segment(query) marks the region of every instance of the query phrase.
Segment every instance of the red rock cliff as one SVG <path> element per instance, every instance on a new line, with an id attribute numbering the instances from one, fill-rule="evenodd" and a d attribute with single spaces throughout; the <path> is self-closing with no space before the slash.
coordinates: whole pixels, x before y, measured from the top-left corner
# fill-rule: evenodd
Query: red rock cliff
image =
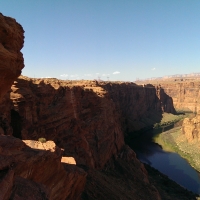
<path id="1" fill-rule="evenodd" d="M 15 19 L 8 17 L 3 16 L 0 12 L 0 100 L 4 94 L 9 90 L 13 82 L 21 73 L 21 71 L 24 66 L 22 53 L 19 51 L 22 49 L 24 41 L 23 29 L 20 24 L 17 23 Z"/>
<path id="2" fill-rule="evenodd" d="M 177 81 L 171 82 L 164 81 L 160 82 L 160 86 L 165 90 L 163 91 L 173 99 L 173 103 L 176 110 L 188 111 L 197 112 L 200 110 L 200 82 L 198 81 L 192 80 L 194 81 L 186 80 L 188 81 L 183 81 L 175 82 Z"/>
<path id="3" fill-rule="evenodd" d="M 10 94 L 10 102 L 7 100 L 2 109 L 7 110 L 2 117 L 2 128 L 5 135 L 13 135 L 19 138 L 37 140 L 41 137 L 45 137 L 46 139 L 55 141 L 58 146 L 64 149 L 66 155 L 75 157 L 78 165 L 84 165 L 93 168 L 102 168 L 109 161 L 111 157 L 119 153 L 124 144 L 124 133 L 131 132 L 150 127 L 161 119 L 161 113 L 164 111 L 175 112 L 171 99 L 160 88 L 156 88 L 150 85 L 144 87 L 129 83 L 98 83 L 94 81 L 86 81 L 78 82 L 62 81 L 55 79 L 32 79 L 25 77 L 21 77 L 15 81 L 12 87 L 12 91 Z"/>
<path id="4" fill-rule="evenodd" d="M 77 164 L 88 166 L 92 168 L 102 168 L 108 160 L 119 152 L 124 144 L 124 138 L 119 119 L 119 115 L 116 110 L 114 102 L 110 99 L 107 91 L 97 85 L 96 82 L 87 82 L 72 84 L 69 82 L 59 81 L 55 79 L 31 79 L 23 77 L 17 79 L 12 87 L 12 91 L 10 95 L 12 102 L 7 101 L 7 107 L 10 107 L 11 112 L 8 110 L 4 112 L 3 129 L 6 135 L 13 135 L 19 138 L 37 140 L 41 137 L 55 141 L 57 145 L 65 150 L 65 155 L 71 156 L 75 157 Z"/>
<path id="5" fill-rule="evenodd" d="M 174 108 L 172 98 L 167 95 L 161 87 L 155 87 L 151 84 L 143 85 L 139 86 L 133 83 L 124 83 L 118 84 L 112 83 L 108 83 L 101 86 L 109 92 L 110 97 L 115 103 L 117 111 L 120 113 L 122 125 L 124 132 L 129 133 L 143 129 L 147 128 L 151 128 L 155 123 L 160 121 L 162 117 L 162 112 L 167 112 L 175 114 L 176 112 Z"/>

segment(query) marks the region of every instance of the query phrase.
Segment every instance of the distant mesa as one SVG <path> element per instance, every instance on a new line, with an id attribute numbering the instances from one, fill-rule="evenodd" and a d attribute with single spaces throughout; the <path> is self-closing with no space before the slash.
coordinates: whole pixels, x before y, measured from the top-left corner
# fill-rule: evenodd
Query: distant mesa
<path id="1" fill-rule="evenodd" d="M 173 81 L 186 81 L 195 79 L 196 80 L 200 80 L 200 73 L 192 73 L 188 74 L 181 74 L 169 75 L 161 77 L 153 77 L 145 79 L 141 79 L 137 78 L 136 79 L 135 83 L 147 82 L 151 81 L 149 82 L 154 81 L 170 81 L 168 80 Z"/>

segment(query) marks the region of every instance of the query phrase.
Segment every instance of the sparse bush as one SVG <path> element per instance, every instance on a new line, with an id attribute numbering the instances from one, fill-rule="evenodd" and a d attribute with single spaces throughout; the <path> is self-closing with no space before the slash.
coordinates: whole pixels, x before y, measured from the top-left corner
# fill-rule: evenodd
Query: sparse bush
<path id="1" fill-rule="evenodd" d="M 42 143 L 46 143 L 46 138 L 39 138 L 38 141 Z"/>

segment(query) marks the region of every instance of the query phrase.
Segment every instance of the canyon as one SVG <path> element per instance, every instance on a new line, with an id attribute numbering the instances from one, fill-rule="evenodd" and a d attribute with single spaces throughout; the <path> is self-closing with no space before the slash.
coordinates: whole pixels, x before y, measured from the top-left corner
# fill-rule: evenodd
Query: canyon
<path id="1" fill-rule="evenodd" d="M 162 181 L 171 182 L 161 174 L 154 180 L 155 172 L 148 173 L 144 165 L 137 159 L 134 151 L 123 141 L 127 138 L 136 136 L 142 132 L 153 128 L 154 124 L 161 121 L 163 112 L 176 113 L 176 109 L 184 106 L 174 103 L 176 94 L 169 86 L 156 86 L 149 84 L 139 86 L 134 83 L 116 82 L 82 81 L 63 81 L 51 78 L 41 79 L 30 78 L 23 76 L 19 76 L 24 65 L 22 53 L 20 51 L 23 46 L 24 32 L 21 26 L 14 19 L 0 15 L 0 94 L 0 199 L 76 199 L 147 199 L 196 199 L 194 195 L 174 183 L 172 192 L 167 192 L 162 186 Z M 45 141 L 40 140 L 45 137 Z"/>
<path id="2" fill-rule="evenodd" d="M 184 117 L 185 119 L 176 124 L 177 127 L 165 133 L 161 134 L 161 136 L 157 142 L 160 141 L 162 146 L 168 148 L 168 147 L 173 151 L 179 154 L 189 162 L 192 167 L 198 171 L 200 171 L 200 164 L 199 162 L 200 158 L 198 153 L 200 148 L 199 144 L 200 132 L 200 103 L 199 99 L 200 95 L 200 82 L 199 77 L 195 78 L 195 77 L 180 78 L 176 77 L 177 78 L 171 78 L 159 81 L 159 83 L 155 80 L 139 83 L 144 84 L 150 83 L 156 87 L 162 87 L 166 94 L 172 98 L 173 104 L 175 109 L 179 114 L 183 114 L 190 115 L 190 117 Z"/>
<path id="3" fill-rule="evenodd" d="M 120 152 L 124 144 L 124 133 L 128 134 L 148 127 L 151 128 L 155 122 L 159 122 L 163 111 L 175 112 L 171 98 L 166 95 L 161 88 L 156 89 L 153 87 L 139 87 L 133 83 L 129 84 L 109 83 L 90 81 L 83 81 L 76 82 L 64 81 L 53 79 L 34 79 L 20 76 L 11 87 L 10 98 L 5 100 L 1 106 L 4 111 L 1 122 L 4 126 L 2 127 L 5 135 L 12 135 L 24 140 L 37 140 L 42 137 L 48 140 L 53 140 L 59 147 L 64 149 L 64 155 L 74 157 L 78 165 L 83 165 L 98 169 L 103 167 L 111 157 Z"/>
<path id="4" fill-rule="evenodd" d="M 149 183 L 147 172 L 142 164 L 137 159 L 135 154 L 124 142 L 124 134 L 122 126 L 125 123 L 128 129 L 134 130 L 132 124 L 125 122 L 128 120 L 123 118 L 121 114 L 126 105 L 129 106 L 133 100 L 136 105 L 131 108 L 126 107 L 125 111 L 136 110 L 138 98 L 143 104 L 143 110 L 132 116 L 128 121 L 140 124 L 134 129 L 136 130 L 153 125 L 154 121 L 149 118 L 155 113 L 155 118 L 158 122 L 162 111 L 161 104 L 154 87 L 145 88 L 136 86 L 135 84 L 121 84 L 117 83 L 113 85 L 91 81 L 78 82 L 66 81 L 62 81 L 54 79 L 32 79 L 22 76 L 15 80 L 11 88 L 8 100 L 5 96 L 0 106 L 4 112 L 1 112 L 1 127 L 3 135 L 12 136 L 23 140 L 25 144 L 31 140 L 34 144 L 40 138 L 46 138 L 47 141 L 54 141 L 58 147 L 63 150 L 62 157 L 75 157 L 76 165 L 70 166 L 78 177 L 74 177 L 71 181 L 83 183 L 78 186 L 82 191 L 84 190 L 85 177 L 95 179 L 98 170 L 102 170 L 106 167 L 115 169 L 120 174 L 116 168 L 117 163 L 125 163 L 121 166 L 126 167 L 126 161 L 129 162 L 128 167 L 138 172 L 134 176 L 133 180 L 131 180 L 133 187 L 138 188 L 145 184 L 147 190 L 144 195 L 141 192 L 139 199 L 142 195 L 145 199 L 149 198 L 160 199 L 160 196 L 156 188 Z M 76 194 L 80 194 L 76 187 L 73 188 L 69 187 L 70 183 L 59 181 L 61 188 Z M 62 192 L 63 197 L 55 197 L 54 194 L 47 194 L 53 199 L 75 199 L 79 197 L 68 196 Z M 45 185 L 52 193 L 52 187 L 43 180 L 38 181 L 35 177 L 25 177 Z M 85 196 L 92 198 L 93 193 L 90 193 L 91 186 L 87 184 L 88 190 L 84 191 Z M 134 191 L 130 190 L 126 193 L 130 197 L 134 195 L 137 200 L 137 190 Z M 44 162 L 39 166 L 35 166 L 42 175 L 44 170 Z M 96 178 L 102 185 L 102 175 L 99 171 L 100 175 Z M 125 96 L 124 102 L 120 101 L 121 94 Z M 126 176 L 131 173 L 125 168 Z M 112 87 L 118 92 L 113 94 Z M 114 196 L 119 197 L 114 192 L 110 194 Z M 110 196 L 109 195 L 101 191 L 102 195 Z M 45 167 L 45 173 L 47 168 L 51 171 L 50 167 Z M 72 172 L 65 167 L 68 173 Z M 47 161 L 46 165 L 52 166 Z M 107 176 L 108 182 L 112 181 Z M 140 118 L 147 121 L 139 121 Z M 34 145 L 30 147 L 37 149 Z M 121 192 L 121 196 L 126 196 Z M 65 181 L 70 179 L 66 177 Z M 113 101 L 114 97 L 117 102 Z M 60 174 L 59 170 L 55 170 Z M 21 173 L 19 177 L 23 177 Z M 54 180 L 51 184 L 55 184 Z M 130 97 L 129 92 L 132 94 Z"/>

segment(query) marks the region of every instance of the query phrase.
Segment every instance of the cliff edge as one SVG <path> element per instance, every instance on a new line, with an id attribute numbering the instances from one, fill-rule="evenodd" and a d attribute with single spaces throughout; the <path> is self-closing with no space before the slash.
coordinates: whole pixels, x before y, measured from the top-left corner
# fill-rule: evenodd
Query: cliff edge
<path id="1" fill-rule="evenodd" d="M 23 57 L 22 53 L 19 51 L 22 49 L 24 42 L 24 31 L 21 25 L 17 23 L 15 19 L 8 17 L 3 16 L 0 12 L 0 101 L 3 96 L 10 88 L 15 79 L 21 74 L 21 70 L 22 70 L 24 66 Z"/>

